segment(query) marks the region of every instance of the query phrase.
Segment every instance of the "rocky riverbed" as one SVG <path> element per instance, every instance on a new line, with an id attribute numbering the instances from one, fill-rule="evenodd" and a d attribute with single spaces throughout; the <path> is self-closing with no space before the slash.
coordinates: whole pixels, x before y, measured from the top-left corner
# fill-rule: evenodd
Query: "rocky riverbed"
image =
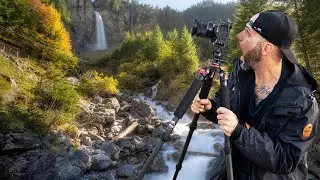
<path id="1" fill-rule="evenodd" d="M 164 130 L 173 126 L 171 122 L 163 120 L 156 116 L 155 110 L 148 104 L 132 96 L 120 95 L 116 97 L 110 98 L 95 97 L 90 101 L 80 101 L 79 105 L 83 111 L 76 118 L 78 130 L 68 135 L 57 130 L 54 130 L 43 135 L 34 133 L 29 130 L 25 129 L 14 132 L 0 132 L 0 179 L 18 180 L 23 179 L 57 179 L 61 180 L 76 179 L 82 180 L 97 179 L 120 180 L 133 179 L 158 142 L 161 135 Z M 147 173 L 167 173 L 169 168 L 164 161 L 168 160 L 177 162 L 184 144 L 185 138 L 172 132 L 169 144 L 172 144 L 173 150 L 168 156 L 161 156 L 161 152 L 156 158 Z M 191 147 L 185 159 L 189 156 L 199 156 L 216 157 L 221 155 L 218 153 L 203 153 L 193 152 Z M 309 161 L 313 172 L 317 173 L 316 159 L 312 158 L 318 155 L 314 150 L 310 156 Z M 212 129 L 213 125 L 209 123 L 200 121 L 198 124 L 198 129 Z M 223 146 L 217 142 L 212 149 L 218 152 L 223 150 Z M 213 137 L 222 135 L 216 132 L 209 135 Z M 213 160 L 209 165 L 209 169 L 214 164 Z M 206 177 L 210 177 L 210 171 L 208 171 Z"/>
<path id="2" fill-rule="evenodd" d="M 49 132 L 45 135 L 36 134 L 26 129 L 15 132 L 0 133 L 0 179 L 98 179 L 128 179 L 133 177 L 141 167 L 158 142 L 160 136 L 165 129 L 171 126 L 172 128 L 172 123 L 168 122 L 167 123 L 155 116 L 155 112 L 153 108 L 144 102 L 129 96 L 122 95 L 117 97 L 109 98 L 94 97 L 90 102 L 82 100 L 79 104 L 83 112 L 76 117 L 79 130 L 68 136 L 58 131 Z M 148 172 L 167 172 L 168 168 L 163 157 L 159 155 L 154 161 Z M 171 138 L 172 144 L 181 137 L 176 134 L 172 134 Z M 74 147 L 75 142 L 79 142 L 79 147 Z"/>

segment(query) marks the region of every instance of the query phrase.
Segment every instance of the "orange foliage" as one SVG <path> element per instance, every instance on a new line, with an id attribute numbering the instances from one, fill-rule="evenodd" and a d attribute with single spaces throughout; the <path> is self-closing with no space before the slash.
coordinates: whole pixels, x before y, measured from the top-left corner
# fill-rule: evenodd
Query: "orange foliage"
<path id="1" fill-rule="evenodd" d="M 44 4 L 39 0 L 26 0 L 28 7 L 36 13 L 38 18 L 38 24 L 39 22 L 37 29 L 39 39 L 41 39 L 48 44 L 53 45 L 56 49 L 60 49 L 62 50 L 71 52 L 71 45 L 69 33 L 66 30 L 61 20 L 61 16 L 56 10 L 56 9 L 51 6 L 49 7 Z"/>

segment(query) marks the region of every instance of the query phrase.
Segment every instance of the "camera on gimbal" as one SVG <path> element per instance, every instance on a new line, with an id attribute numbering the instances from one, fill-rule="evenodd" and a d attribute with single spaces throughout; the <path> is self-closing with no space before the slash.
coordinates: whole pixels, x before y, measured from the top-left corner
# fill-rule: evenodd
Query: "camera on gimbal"
<path id="1" fill-rule="evenodd" d="M 209 38 L 211 43 L 214 45 L 214 49 L 212 54 L 213 56 L 213 60 L 216 62 L 220 62 L 224 63 L 225 62 L 223 59 L 222 55 L 222 51 L 225 47 L 226 46 L 230 30 L 232 25 L 231 22 L 223 21 L 223 20 L 218 24 L 217 25 L 211 22 L 206 22 L 202 20 L 199 20 L 195 19 L 191 33 L 193 35 L 204 38 Z"/>

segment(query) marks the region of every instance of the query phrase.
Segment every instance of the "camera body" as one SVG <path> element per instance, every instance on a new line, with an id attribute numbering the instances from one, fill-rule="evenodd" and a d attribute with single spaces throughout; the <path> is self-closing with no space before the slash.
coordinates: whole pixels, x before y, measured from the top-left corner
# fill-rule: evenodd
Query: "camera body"
<path id="1" fill-rule="evenodd" d="M 212 54 L 213 56 L 213 60 L 216 62 L 220 62 L 224 63 L 223 56 L 223 51 L 226 46 L 230 30 L 232 26 L 232 22 L 226 21 L 221 20 L 219 24 L 217 25 L 211 22 L 206 22 L 202 20 L 199 20 L 195 19 L 191 33 L 194 36 L 205 38 L 209 38 L 211 43 L 214 45 L 214 49 Z"/>
<path id="2" fill-rule="evenodd" d="M 219 24 L 217 25 L 211 22 L 206 22 L 202 20 L 199 20 L 195 19 L 194 22 L 191 34 L 199 37 L 212 39 L 211 40 L 211 42 L 215 44 L 215 45 L 224 46 L 226 45 L 229 34 L 229 32 L 232 26 L 231 22 L 227 21 L 221 20 Z"/>

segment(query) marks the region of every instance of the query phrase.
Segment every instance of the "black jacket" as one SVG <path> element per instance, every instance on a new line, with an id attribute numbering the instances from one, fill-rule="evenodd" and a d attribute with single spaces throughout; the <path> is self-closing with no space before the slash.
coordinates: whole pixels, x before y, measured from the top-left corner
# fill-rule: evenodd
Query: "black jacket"
<path id="1" fill-rule="evenodd" d="M 228 86 L 230 90 L 230 108 L 237 116 L 240 121 L 231 137 L 234 179 L 237 180 L 279 180 L 307 180 L 307 149 L 316 135 L 317 129 L 316 129 L 319 117 L 319 110 L 317 102 L 314 96 L 314 92 L 317 87 L 317 82 L 302 66 L 292 64 L 286 60 L 284 60 L 289 70 L 289 76 L 284 82 L 272 104 L 262 113 L 258 119 L 254 119 L 254 122 L 250 124 L 250 129 L 244 125 L 248 121 L 241 117 L 244 112 L 248 111 L 247 106 L 248 87 L 246 87 L 246 77 L 250 71 L 245 71 L 240 67 L 241 59 L 235 59 L 233 70 L 228 81 Z M 212 109 L 202 114 L 209 120 L 216 122 L 216 110 L 219 105 L 219 94 L 217 94 L 215 99 L 211 100 L 213 105 Z M 307 137 L 307 128 L 312 125 L 311 135 Z M 306 134 L 303 136 L 304 130 Z"/>

